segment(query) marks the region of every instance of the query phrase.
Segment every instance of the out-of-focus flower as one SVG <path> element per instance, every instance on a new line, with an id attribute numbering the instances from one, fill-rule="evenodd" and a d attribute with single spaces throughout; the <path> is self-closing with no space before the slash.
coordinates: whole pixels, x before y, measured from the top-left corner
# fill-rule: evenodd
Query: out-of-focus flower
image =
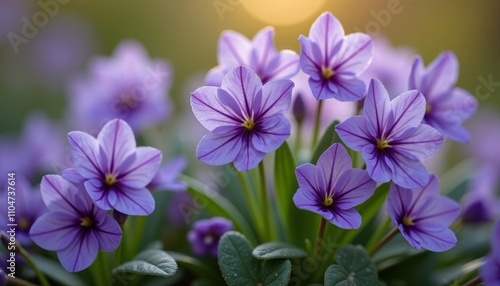
<path id="1" fill-rule="evenodd" d="M 362 218 L 354 207 L 364 202 L 374 193 L 376 186 L 376 182 L 371 179 L 365 170 L 353 169 L 351 159 L 344 148 L 341 144 L 334 144 L 323 153 L 319 158 L 316 166 L 308 163 L 300 166 L 296 169 L 296 174 L 299 184 L 299 188 L 293 198 L 294 203 L 298 208 L 314 212 L 318 214 L 331 223 L 341 228 L 348 229 L 354 229 L 360 227 Z"/>
<path id="2" fill-rule="evenodd" d="M 47 210 L 43 202 L 40 192 L 38 188 L 33 188 L 30 183 L 25 177 L 16 174 L 15 181 L 15 185 L 11 186 L 12 189 L 9 189 L 7 183 L 4 187 L 5 191 L 2 194 L 2 209 L 6 211 L 0 218 L 0 229 L 7 231 L 9 229 L 8 224 L 17 224 L 16 232 L 15 234 L 18 241 L 24 245 L 28 245 L 32 243 L 32 241 L 29 235 L 30 228 L 37 218 L 44 214 Z M 10 213 L 14 216 L 7 216 L 7 210 L 12 210 L 9 208 L 14 202 L 15 210 Z M 10 199 L 7 198 L 15 199 L 15 201 Z"/>
<path id="3" fill-rule="evenodd" d="M 179 176 L 185 168 L 187 164 L 186 158 L 180 157 L 160 166 L 158 171 L 151 181 L 147 187 L 148 189 L 161 191 L 165 190 L 172 191 L 185 191 L 187 187 L 186 184 L 178 179 Z"/>
<path id="4" fill-rule="evenodd" d="M 451 52 L 443 52 L 425 69 L 421 57 L 416 57 L 413 63 L 409 84 L 410 89 L 417 89 L 426 97 L 426 110 L 424 119 L 424 123 L 431 125 L 439 131 L 446 137 L 458 142 L 467 142 L 470 138 L 466 129 L 462 126 L 463 122 L 475 113 L 477 108 L 477 100 L 468 92 L 455 86 L 458 76 L 458 61 L 455 55 Z"/>
<path id="5" fill-rule="evenodd" d="M 266 27 L 257 33 L 251 41 L 239 33 L 229 30 L 222 33 L 219 39 L 218 48 L 218 66 L 210 70 L 206 78 L 206 85 L 213 86 L 221 86 L 224 77 L 230 69 L 241 65 L 250 67 L 260 78 L 263 83 L 273 80 L 290 78 L 296 74 L 299 70 L 299 59 L 297 54 L 290 50 L 277 51 L 274 45 L 274 28 L 270 27 Z"/>
<path id="6" fill-rule="evenodd" d="M 35 37 L 30 45 L 26 47 L 29 51 L 30 62 L 37 77 L 43 85 L 53 89 L 61 89 L 62 86 L 66 86 L 67 82 L 90 57 L 93 53 L 95 39 L 92 31 L 87 22 L 82 18 L 72 14 L 59 15 L 51 20 L 47 26 L 40 30 L 40 34 Z"/>
<path id="7" fill-rule="evenodd" d="M 343 27 L 339 21 L 329 12 L 325 12 L 315 21 L 311 27 L 308 38 L 302 35 L 300 36 L 299 40 L 301 47 L 300 62 L 300 66 L 303 71 L 310 76 L 309 81 L 310 87 L 315 98 L 319 100 L 335 98 L 341 101 L 356 101 L 362 98 L 365 94 L 365 84 L 358 77 L 367 67 L 370 62 L 372 57 L 373 47 L 371 38 L 367 35 L 360 33 L 355 33 L 345 36 Z"/>
<path id="8" fill-rule="evenodd" d="M 479 113 L 472 118 L 470 124 L 471 139 L 469 143 L 464 146 L 468 155 L 470 155 L 475 162 L 482 165 L 489 165 L 497 170 L 497 174 L 500 173 L 500 149 L 498 145 L 500 141 L 500 132 L 497 131 L 500 125 L 500 116 L 498 115 L 498 111 L 489 109 L 482 109 Z"/>
<path id="9" fill-rule="evenodd" d="M 377 182 L 386 182 L 392 179 L 394 183 L 402 187 L 411 189 L 422 188 L 427 184 L 429 177 L 428 173 L 421 161 L 428 158 L 436 152 L 443 142 L 443 138 L 437 130 L 425 124 L 421 124 L 425 111 L 425 98 L 416 90 L 405 92 L 391 101 L 387 92 L 381 82 L 374 79 L 370 84 L 363 111 L 363 116 L 355 116 L 338 125 L 336 129 L 340 137 L 346 145 L 357 152 L 361 152 L 366 164 L 367 173 Z"/>
<path id="10" fill-rule="evenodd" d="M 500 220 L 498 220 L 495 225 L 490 239 L 490 243 L 492 251 L 485 264 L 481 267 L 480 272 L 480 276 L 482 280 L 486 286 L 491 286 L 500 285 Z"/>
<path id="11" fill-rule="evenodd" d="M 91 64 L 89 74 L 85 77 L 80 77 L 74 80 L 70 88 L 70 114 L 77 128 L 93 131 L 97 130 L 111 119 L 118 118 L 125 120 L 136 132 L 162 122 L 167 118 L 171 109 L 167 94 L 170 87 L 172 75 L 170 65 L 163 60 L 150 60 L 145 49 L 136 41 L 125 41 L 118 46 L 111 58 L 96 58 Z"/>
<path id="12" fill-rule="evenodd" d="M 222 165 L 233 162 L 237 170 L 246 171 L 257 166 L 267 153 L 274 151 L 289 137 L 291 125 L 284 115 L 288 112 L 290 106 L 293 83 L 289 80 L 284 79 L 271 81 L 263 85 L 255 72 L 246 66 L 240 66 L 230 70 L 225 77 L 220 88 L 212 86 L 201 87 L 193 92 L 191 98 L 191 104 L 193 112 L 200 123 L 210 131 L 200 142 L 196 152 L 197 156 L 202 162 L 212 165 Z"/>
<path id="13" fill-rule="evenodd" d="M 389 41 L 384 36 L 379 36 L 373 39 L 373 56 L 372 61 L 366 70 L 361 74 L 360 78 L 364 80 L 365 84 L 368 85 L 372 78 L 377 79 L 382 82 L 388 91 L 390 96 L 396 96 L 408 90 L 408 80 L 410 73 L 414 54 L 410 48 L 404 47 L 393 47 Z"/>
<path id="14" fill-rule="evenodd" d="M 18 0 L 2 0 L 0 3 L 0 43 L 10 41 L 8 34 L 10 33 L 14 33 L 17 35 L 22 36 L 21 30 L 24 24 L 22 18 L 31 16 L 34 4 L 34 1 Z"/>
<path id="15" fill-rule="evenodd" d="M 192 250 L 195 254 L 199 256 L 203 256 L 208 255 L 213 257 L 217 257 L 217 253 L 218 245 L 220 239 L 224 233 L 233 229 L 233 225 L 231 221 L 221 217 L 212 217 L 214 218 L 198 220 L 194 223 L 192 229 L 188 232 L 187 237 L 188 240 L 191 245 Z"/>
<path id="16" fill-rule="evenodd" d="M 37 219 L 30 230 L 31 237 L 36 244 L 45 249 L 52 251 L 56 251 L 61 264 L 67 271 L 74 272 L 80 271 L 90 266 L 96 258 L 99 250 L 110 252 L 116 250 L 121 240 L 122 232 L 117 222 L 103 210 L 96 207 L 85 191 L 77 187 L 58 175 L 47 175 L 42 179 L 41 186 L 42 197 L 49 212 Z"/>
<path id="17" fill-rule="evenodd" d="M 398 229 L 411 246 L 417 249 L 423 248 L 435 252 L 440 252 L 448 250 L 455 246 L 457 240 L 455 234 L 448 228 L 460 213 L 460 207 L 458 203 L 446 197 L 439 195 L 439 180 L 435 175 L 431 175 L 428 183 L 424 188 L 414 189 L 405 189 L 392 183 L 387 200 L 387 210 L 393 223 Z"/>
<path id="18" fill-rule="evenodd" d="M 62 133 L 58 126 L 49 120 L 44 114 L 38 113 L 32 113 L 26 119 L 22 128 L 22 132 L 19 138 L 13 138 L 4 140 L 0 147 L 0 153 L 2 160 L 0 160 L 0 170 L 4 173 L 15 172 L 31 180 L 35 175 L 42 174 L 66 164 L 65 159 L 65 151 L 63 142 L 64 138 Z"/>
<path id="19" fill-rule="evenodd" d="M 500 213 L 500 201 L 496 197 L 496 191 L 499 186 L 499 181 L 498 172 L 493 166 L 483 165 L 477 172 L 473 179 L 471 186 L 468 193 L 462 198 L 463 212 L 462 217 L 463 221 L 470 223 L 487 223 L 496 219 Z"/>
<path id="20" fill-rule="evenodd" d="M 96 138 L 86 133 L 79 131 L 69 132 L 68 137 L 75 170 L 84 180 L 84 187 L 96 205 L 105 210 L 115 209 L 125 214 L 132 215 L 150 215 L 154 209 L 156 203 L 150 192 L 146 187 L 155 175 L 161 162 L 162 156 L 160 151 L 151 147 L 137 147 L 133 131 L 127 123 L 119 118 L 107 123 Z"/>

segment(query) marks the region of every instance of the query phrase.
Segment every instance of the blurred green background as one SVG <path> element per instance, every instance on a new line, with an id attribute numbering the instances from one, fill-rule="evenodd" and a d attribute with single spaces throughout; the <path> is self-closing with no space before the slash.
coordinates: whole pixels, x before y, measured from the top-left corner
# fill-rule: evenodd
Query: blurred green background
<path id="1" fill-rule="evenodd" d="M 113 1 L 90 1 L 60 0 L 59 11 L 49 21 L 29 42 L 19 45 L 19 54 L 15 52 L 4 34 L 0 43 L 0 134 L 17 132 L 21 128 L 23 120 L 32 110 L 44 110 L 51 118 L 58 118 L 64 113 L 67 79 L 47 87 L 42 76 L 45 70 L 32 64 L 33 54 L 40 53 L 39 49 L 30 46 L 62 17 L 77 17 L 87 28 L 83 44 L 88 45 L 87 54 L 77 64 L 76 72 L 85 73 L 92 55 L 110 55 L 119 42 L 125 39 L 135 39 L 141 42 L 153 58 L 167 59 L 173 65 L 174 79 L 171 95 L 178 107 L 190 95 L 185 86 L 189 78 L 194 74 L 202 75 L 217 63 L 216 52 L 219 34 L 226 29 L 233 29 L 251 38 L 263 26 L 272 25 L 276 27 L 276 44 L 279 50 L 286 48 L 301 52 L 297 39 L 300 34 L 307 34 L 310 26 L 317 16 L 324 11 L 331 11 L 342 23 L 347 33 L 358 31 L 379 32 L 384 35 L 396 46 L 409 46 L 422 55 L 426 64 L 433 60 L 441 51 L 450 50 L 455 52 L 460 62 L 459 86 L 480 97 L 480 106 L 500 106 L 500 86 L 481 88 L 482 94 L 477 94 L 476 89 L 490 78 L 500 83 L 500 35 L 498 31 L 500 24 L 499 10 L 500 2 L 491 0 L 478 1 L 386 0 L 380 1 L 360 0 L 356 1 L 324 0 L 275 1 L 251 0 Z M 390 15 L 390 20 L 376 20 L 381 11 L 387 11 L 395 6 L 400 13 Z M 38 1 L 31 1 L 32 10 L 23 15 L 30 20 L 36 12 L 42 9 Z M 23 24 L 20 18 L 10 31 L 20 35 Z"/>

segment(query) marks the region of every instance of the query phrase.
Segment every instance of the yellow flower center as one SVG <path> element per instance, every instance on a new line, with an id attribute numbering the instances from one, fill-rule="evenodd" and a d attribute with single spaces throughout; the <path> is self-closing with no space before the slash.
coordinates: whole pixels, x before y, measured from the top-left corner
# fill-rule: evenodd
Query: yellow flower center
<path id="1" fill-rule="evenodd" d="M 431 105 L 427 104 L 426 105 L 425 112 L 426 114 L 431 112 L 432 108 Z"/>
<path id="2" fill-rule="evenodd" d="M 392 146 L 390 146 L 388 141 L 386 140 L 378 140 L 377 143 L 377 148 L 380 150 L 387 149 L 385 148 L 389 148 Z"/>
<path id="3" fill-rule="evenodd" d="M 242 125 L 248 130 L 250 131 L 254 129 L 255 125 L 255 123 L 253 119 L 249 119 L 245 121 L 244 121 Z"/>
<path id="4" fill-rule="evenodd" d="M 115 184 L 116 182 L 116 177 L 112 174 L 107 174 L 105 178 L 105 183 L 107 186 L 111 186 Z"/>
<path id="5" fill-rule="evenodd" d="M 330 197 L 328 197 L 324 199 L 323 204 L 326 207 L 328 207 L 332 205 L 333 203 L 333 199 Z"/>
<path id="6" fill-rule="evenodd" d="M 91 219 L 87 216 L 83 218 L 80 225 L 84 227 L 89 227 L 93 225 L 93 223 L 92 219 Z"/>
<path id="7" fill-rule="evenodd" d="M 414 225 L 413 220 L 411 217 L 405 216 L 402 221 L 404 226 L 408 226 L 406 227 Z"/>
<path id="8" fill-rule="evenodd" d="M 25 218 L 21 218 L 19 221 L 19 228 L 22 230 L 29 230 L 30 228 L 30 222 L 29 220 Z"/>
<path id="9" fill-rule="evenodd" d="M 119 100 L 120 100 L 120 104 L 124 107 L 130 109 L 135 109 L 138 105 L 137 99 L 136 101 L 131 93 L 126 93 L 122 95 Z"/>
<path id="10" fill-rule="evenodd" d="M 335 73 L 332 69 L 327 67 L 323 67 L 322 70 L 322 76 L 325 80 L 329 80 Z"/>

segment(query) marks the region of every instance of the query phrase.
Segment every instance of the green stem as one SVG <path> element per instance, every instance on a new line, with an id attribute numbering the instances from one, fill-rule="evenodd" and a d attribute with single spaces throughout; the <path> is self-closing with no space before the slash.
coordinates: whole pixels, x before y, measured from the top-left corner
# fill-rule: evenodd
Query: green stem
<path id="1" fill-rule="evenodd" d="M 385 235 L 382 239 L 370 252 L 370 256 L 372 256 L 372 257 L 388 242 L 399 232 L 399 229 L 396 227 L 394 227 L 390 232 Z"/>
<path id="2" fill-rule="evenodd" d="M 270 226 L 269 207 L 268 196 L 266 180 L 265 175 L 264 164 L 263 159 L 259 164 L 260 187 L 261 191 L 262 203 L 263 210 L 264 232 L 264 236 L 261 238 L 265 241 L 267 241 L 271 232 Z"/>
<path id="3" fill-rule="evenodd" d="M 318 107 L 316 111 L 315 122 L 314 128 L 313 139 L 312 143 L 311 150 L 315 150 L 316 145 L 318 140 L 319 134 L 320 125 L 322 106 L 324 101 L 320 100 L 318 102 Z"/>
<path id="4" fill-rule="evenodd" d="M 326 219 L 322 217 L 319 229 L 318 235 L 314 252 L 314 257 L 318 257 L 321 246 L 324 239 L 324 236 L 327 223 Z"/>
<path id="5" fill-rule="evenodd" d="M 367 242 L 366 247 L 368 249 L 370 249 L 374 247 L 378 241 L 380 241 L 386 232 L 386 229 L 390 226 L 391 222 L 391 219 L 388 217 L 382 225 L 376 229 L 375 233 L 371 236 L 370 240 Z"/>
<path id="6" fill-rule="evenodd" d="M 249 205 L 251 215 L 251 219 L 252 219 L 259 234 L 259 236 L 262 236 L 264 231 L 263 224 L 264 222 L 262 218 L 259 214 L 259 210 L 257 201 L 255 195 L 251 193 L 251 189 L 249 184 L 248 179 L 242 172 L 236 171 L 236 172 L 242 188 L 245 199 Z"/>
<path id="7" fill-rule="evenodd" d="M 29 282 L 20 278 L 13 278 L 7 277 L 7 285 L 22 286 L 36 286 L 36 285 Z"/>
<path id="8" fill-rule="evenodd" d="M 141 247 L 141 243 L 143 238 L 144 232 L 146 225 L 146 216 L 136 216 L 134 225 L 133 229 L 133 233 L 131 245 L 131 253 L 129 253 L 131 256 L 127 258 L 130 259 L 135 255 L 137 254 Z"/>
<path id="9" fill-rule="evenodd" d="M 50 285 L 47 279 L 36 265 L 33 259 L 27 251 L 19 244 L 17 244 L 18 247 L 18 251 L 25 260 L 30 267 L 34 270 L 37 277 L 38 277 L 39 281 L 42 286 L 48 286 Z"/>

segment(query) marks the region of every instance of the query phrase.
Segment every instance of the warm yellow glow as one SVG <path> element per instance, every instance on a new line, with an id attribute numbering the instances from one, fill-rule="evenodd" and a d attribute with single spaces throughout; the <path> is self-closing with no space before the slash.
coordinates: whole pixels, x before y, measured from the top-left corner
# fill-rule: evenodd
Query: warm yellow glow
<path id="1" fill-rule="evenodd" d="M 286 0 L 241 0 L 240 2 L 245 9 L 256 18 L 268 25 L 281 25 L 285 26 L 299 23 L 313 16 L 318 16 L 323 11 L 318 11 L 327 0 L 292 0 L 294 1 Z"/>

